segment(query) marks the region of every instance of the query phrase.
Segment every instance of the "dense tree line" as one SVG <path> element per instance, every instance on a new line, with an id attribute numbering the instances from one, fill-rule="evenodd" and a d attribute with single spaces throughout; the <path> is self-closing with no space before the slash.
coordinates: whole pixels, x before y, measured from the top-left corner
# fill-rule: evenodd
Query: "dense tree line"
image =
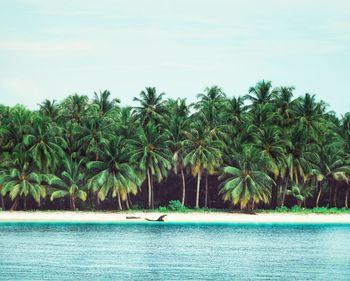
<path id="1" fill-rule="evenodd" d="M 73 94 L 61 102 L 45 100 L 37 111 L 32 111 L 21 105 L 12 107 L 0 106 L 0 196 L 3 209 L 98 209 L 153 208 L 174 199 L 189 207 L 208 207 L 225 208 L 233 206 L 240 208 L 271 208 L 296 205 L 308 207 L 348 207 L 350 168 L 350 113 L 339 118 L 323 101 L 317 101 L 314 95 L 307 94 L 293 98 L 294 87 L 273 87 L 270 81 L 259 81 L 245 96 L 229 98 L 218 86 L 208 88 L 199 95 L 196 103 L 188 104 L 185 99 L 165 99 L 164 93 L 158 93 L 154 87 L 145 88 L 136 99 L 137 107 L 121 107 L 119 99 L 112 99 L 109 91 L 97 92 L 91 100 L 85 95 Z"/>

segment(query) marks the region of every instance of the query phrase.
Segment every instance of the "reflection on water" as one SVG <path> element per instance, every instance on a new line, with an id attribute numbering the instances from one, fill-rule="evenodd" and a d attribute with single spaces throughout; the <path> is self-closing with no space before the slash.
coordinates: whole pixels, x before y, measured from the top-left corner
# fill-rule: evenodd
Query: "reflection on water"
<path id="1" fill-rule="evenodd" d="M 46 224 L 2 223 L 0 227 L 0 280 L 7 280 L 216 280 L 350 280 L 350 225 L 306 225 L 294 224 L 288 225 L 228 224 L 134 223 L 122 224 Z"/>

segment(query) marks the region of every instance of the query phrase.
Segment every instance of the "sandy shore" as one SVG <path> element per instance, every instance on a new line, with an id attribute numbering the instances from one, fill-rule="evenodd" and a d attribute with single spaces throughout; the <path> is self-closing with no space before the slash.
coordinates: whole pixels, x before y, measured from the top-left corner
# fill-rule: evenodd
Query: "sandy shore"
<path id="1" fill-rule="evenodd" d="M 279 213 L 261 213 L 254 215 L 222 212 L 208 213 L 168 213 L 165 218 L 165 222 L 215 222 L 238 223 L 343 223 L 350 224 L 350 214 L 301 214 Z M 38 211 L 30 212 L 25 212 L 21 211 L 11 212 L 0 212 L 0 222 L 146 222 L 145 218 L 152 219 L 156 219 L 160 216 L 166 213 L 155 213 L 140 212 L 134 213 L 120 212 L 116 213 L 110 212 L 70 212 L 66 211 L 48 212 L 42 212 Z M 139 217 L 139 219 L 127 219 L 127 217 Z"/>

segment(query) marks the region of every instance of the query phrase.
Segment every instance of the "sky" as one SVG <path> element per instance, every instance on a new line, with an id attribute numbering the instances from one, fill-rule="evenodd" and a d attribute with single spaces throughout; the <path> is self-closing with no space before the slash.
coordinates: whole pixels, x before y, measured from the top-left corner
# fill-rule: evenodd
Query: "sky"
<path id="1" fill-rule="evenodd" d="M 127 0 L 123 1 L 113 0 L 62 0 L 58 1 L 36 0 L 0 0 L 0 104 L 13 105 L 20 103 L 34 109 L 45 99 L 61 100 L 71 94 L 77 93 L 92 96 L 95 91 L 109 89 L 112 95 L 121 99 L 123 105 L 134 105 L 132 100 L 145 86 L 155 86 L 159 92 L 165 92 L 168 98 L 184 97 L 190 102 L 196 101 L 196 96 L 208 86 L 219 85 L 230 96 L 246 95 L 250 86 L 263 79 L 272 81 L 273 86 L 295 86 L 295 96 L 303 95 L 308 92 L 327 102 L 332 110 L 340 114 L 350 111 L 350 1 L 346 0 L 264 0 L 214 0 Z"/>

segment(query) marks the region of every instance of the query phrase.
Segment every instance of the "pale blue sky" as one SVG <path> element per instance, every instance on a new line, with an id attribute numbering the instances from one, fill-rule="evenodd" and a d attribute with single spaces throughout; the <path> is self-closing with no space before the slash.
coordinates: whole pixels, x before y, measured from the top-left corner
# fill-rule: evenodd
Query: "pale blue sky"
<path id="1" fill-rule="evenodd" d="M 0 103 L 10 105 L 21 103 L 33 108 L 46 98 L 60 100 L 75 92 L 91 96 L 94 91 L 109 89 L 114 97 L 120 97 L 124 104 L 132 104 L 132 99 L 146 86 L 156 86 L 158 90 L 166 92 L 167 97 L 187 97 L 189 101 L 194 101 L 197 94 L 207 86 L 219 84 L 229 96 L 246 94 L 249 87 L 262 79 L 272 80 L 274 86 L 285 85 L 295 85 L 297 96 L 309 92 L 328 102 L 333 110 L 341 114 L 350 110 L 350 1 L 346 0 L 294 0 L 290 1 L 270 0 L 221 1 L 189 0 L 110 1 L 66 0 L 55 1 L 41 0 L 0 0 Z"/>

